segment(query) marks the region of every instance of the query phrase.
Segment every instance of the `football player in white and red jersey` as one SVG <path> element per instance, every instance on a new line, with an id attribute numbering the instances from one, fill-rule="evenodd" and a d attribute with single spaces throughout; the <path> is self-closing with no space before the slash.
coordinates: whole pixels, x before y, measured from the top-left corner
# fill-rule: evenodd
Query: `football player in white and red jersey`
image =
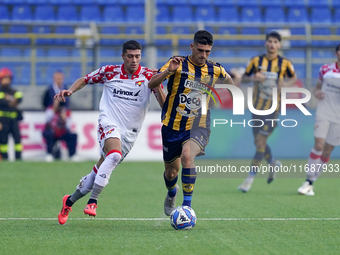
<path id="1" fill-rule="evenodd" d="M 157 70 L 151 70 L 140 65 L 142 47 L 139 42 L 132 40 L 123 43 L 122 57 L 125 64 L 119 65 L 112 65 L 104 66 L 89 74 L 75 81 L 69 89 L 60 91 L 55 97 L 59 100 L 65 101 L 65 96 L 70 96 L 77 91 L 89 84 L 93 84 L 100 83 L 104 85 L 101 99 L 99 107 L 100 113 L 98 121 L 98 140 L 101 150 L 101 155 L 99 160 L 92 170 L 90 174 L 82 178 L 74 193 L 63 197 L 63 205 L 58 217 L 59 224 L 65 224 L 72 206 L 75 202 L 87 194 L 92 191 L 86 207 L 85 206 L 84 213 L 90 216 L 96 216 L 97 200 L 99 195 L 108 183 L 112 172 L 130 151 L 139 133 L 147 111 L 150 105 L 151 93 L 154 93 L 161 107 L 165 100 L 165 95 L 160 85 L 154 90 L 149 89 L 148 84 L 150 79 Z"/>
<path id="2" fill-rule="evenodd" d="M 315 144 L 308 158 L 308 165 L 307 178 L 303 185 L 298 189 L 298 193 L 305 195 L 312 196 L 314 195 L 313 186 L 313 182 L 318 178 L 326 164 L 328 163 L 332 150 L 333 152 L 334 147 L 340 145 L 340 43 L 336 48 L 335 54 L 337 58 L 336 63 L 326 64 L 321 67 L 319 73 L 319 78 L 314 93 L 315 97 L 320 100 L 318 103 L 316 113 L 314 134 L 315 138 Z"/>

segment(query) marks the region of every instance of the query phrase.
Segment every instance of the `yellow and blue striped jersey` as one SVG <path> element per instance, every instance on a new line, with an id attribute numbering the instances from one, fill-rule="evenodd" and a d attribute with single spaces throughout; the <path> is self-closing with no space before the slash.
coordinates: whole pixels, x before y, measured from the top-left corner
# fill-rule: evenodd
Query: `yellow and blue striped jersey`
<path id="1" fill-rule="evenodd" d="M 162 111 L 162 124 L 178 131 L 190 130 L 193 128 L 202 127 L 210 130 L 210 117 L 209 104 L 211 97 L 206 91 L 210 91 L 207 85 L 213 87 L 216 82 L 222 83 L 229 77 L 222 65 L 207 60 L 204 65 L 200 66 L 195 65 L 190 59 L 190 56 L 182 56 L 184 60 L 173 74 L 167 76 L 168 81 L 167 88 L 168 92 Z M 202 114 L 201 108 L 202 106 L 202 95 L 205 94 L 207 99 L 207 114 Z M 158 71 L 163 73 L 168 67 L 172 58 Z"/>
<path id="2" fill-rule="evenodd" d="M 254 108 L 258 110 L 266 110 L 271 108 L 272 102 L 272 88 L 278 86 L 279 79 L 283 80 L 286 77 L 292 78 L 295 74 L 293 65 L 291 61 L 279 55 L 274 59 L 270 61 L 264 54 L 255 57 L 251 59 L 247 66 L 246 70 L 245 75 L 249 76 L 258 72 L 260 72 L 266 76 L 266 80 L 263 82 L 254 82 L 253 102 Z M 278 101 L 277 112 L 280 108 L 281 94 L 278 90 Z"/>

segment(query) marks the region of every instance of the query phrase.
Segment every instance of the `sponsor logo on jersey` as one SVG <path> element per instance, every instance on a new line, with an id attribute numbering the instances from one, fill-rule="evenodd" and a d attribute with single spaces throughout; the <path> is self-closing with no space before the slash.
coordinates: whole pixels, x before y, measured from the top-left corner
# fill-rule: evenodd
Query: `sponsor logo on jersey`
<path id="1" fill-rule="evenodd" d="M 111 134 L 115 129 L 116 128 L 112 128 L 112 129 L 105 133 L 107 134 Z"/>

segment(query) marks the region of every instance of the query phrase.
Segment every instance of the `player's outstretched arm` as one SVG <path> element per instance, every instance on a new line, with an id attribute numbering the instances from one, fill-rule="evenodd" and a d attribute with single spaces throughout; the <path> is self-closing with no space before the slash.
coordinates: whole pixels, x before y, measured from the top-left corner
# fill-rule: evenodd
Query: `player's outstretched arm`
<path id="1" fill-rule="evenodd" d="M 313 92 L 315 97 L 320 100 L 324 99 L 324 95 L 325 96 L 323 91 L 321 89 L 322 85 L 322 81 L 320 80 L 318 80 L 317 84 Z"/>
<path id="2" fill-rule="evenodd" d="M 53 97 L 59 101 L 61 101 L 65 102 L 65 97 L 69 97 L 70 96 L 75 92 L 81 89 L 87 85 L 85 82 L 85 80 L 82 76 L 81 78 L 77 79 L 68 90 L 62 90 L 57 94 Z"/>
<path id="3" fill-rule="evenodd" d="M 163 71 L 163 72 L 153 75 L 148 85 L 150 89 L 153 89 L 160 85 L 168 76 L 174 74 L 177 69 L 183 61 L 183 58 L 179 57 L 174 57 L 170 62 L 168 68 Z"/>
<path id="4" fill-rule="evenodd" d="M 162 84 L 160 85 L 154 89 L 155 91 L 155 95 L 158 102 L 161 108 L 163 108 L 164 103 L 166 98 L 166 95 L 163 89 L 163 85 Z"/>

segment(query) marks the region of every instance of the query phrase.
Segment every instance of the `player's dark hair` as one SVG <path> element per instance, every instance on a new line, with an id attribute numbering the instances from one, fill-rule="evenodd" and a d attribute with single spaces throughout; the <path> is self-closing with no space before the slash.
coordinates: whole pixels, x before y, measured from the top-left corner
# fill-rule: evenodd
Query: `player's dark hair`
<path id="1" fill-rule="evenodd" d="M 142 47 L 140 43 L 134 40 L 131 40 L 124 42 L 122 49 L 122 53 L 125 54 L 127 50 L 142 50 Z"/>
<path id="2" fill-rule="evenodd" d="M 276 31 L 272 31 L 270 32 L 266 35 L 266 39 L 267 41 L 270 37 L 275 38 L 279 41 L 281 42 L 281 35 Z"/>
<path id="3" fill-rule="evenodd" d="M 339 43 L 336 47 L 335 53 L 336 52 L 340 50 L 340 45 Z"/>
<path id="4" fill-rule="evenodd" d="M 200 30 L 196 32 L 194 36 L 194 43 L 198 43 L 200 44 L 212 46 L 213 44 L 213 37 L 211 33 L 205 30 Z"/>

